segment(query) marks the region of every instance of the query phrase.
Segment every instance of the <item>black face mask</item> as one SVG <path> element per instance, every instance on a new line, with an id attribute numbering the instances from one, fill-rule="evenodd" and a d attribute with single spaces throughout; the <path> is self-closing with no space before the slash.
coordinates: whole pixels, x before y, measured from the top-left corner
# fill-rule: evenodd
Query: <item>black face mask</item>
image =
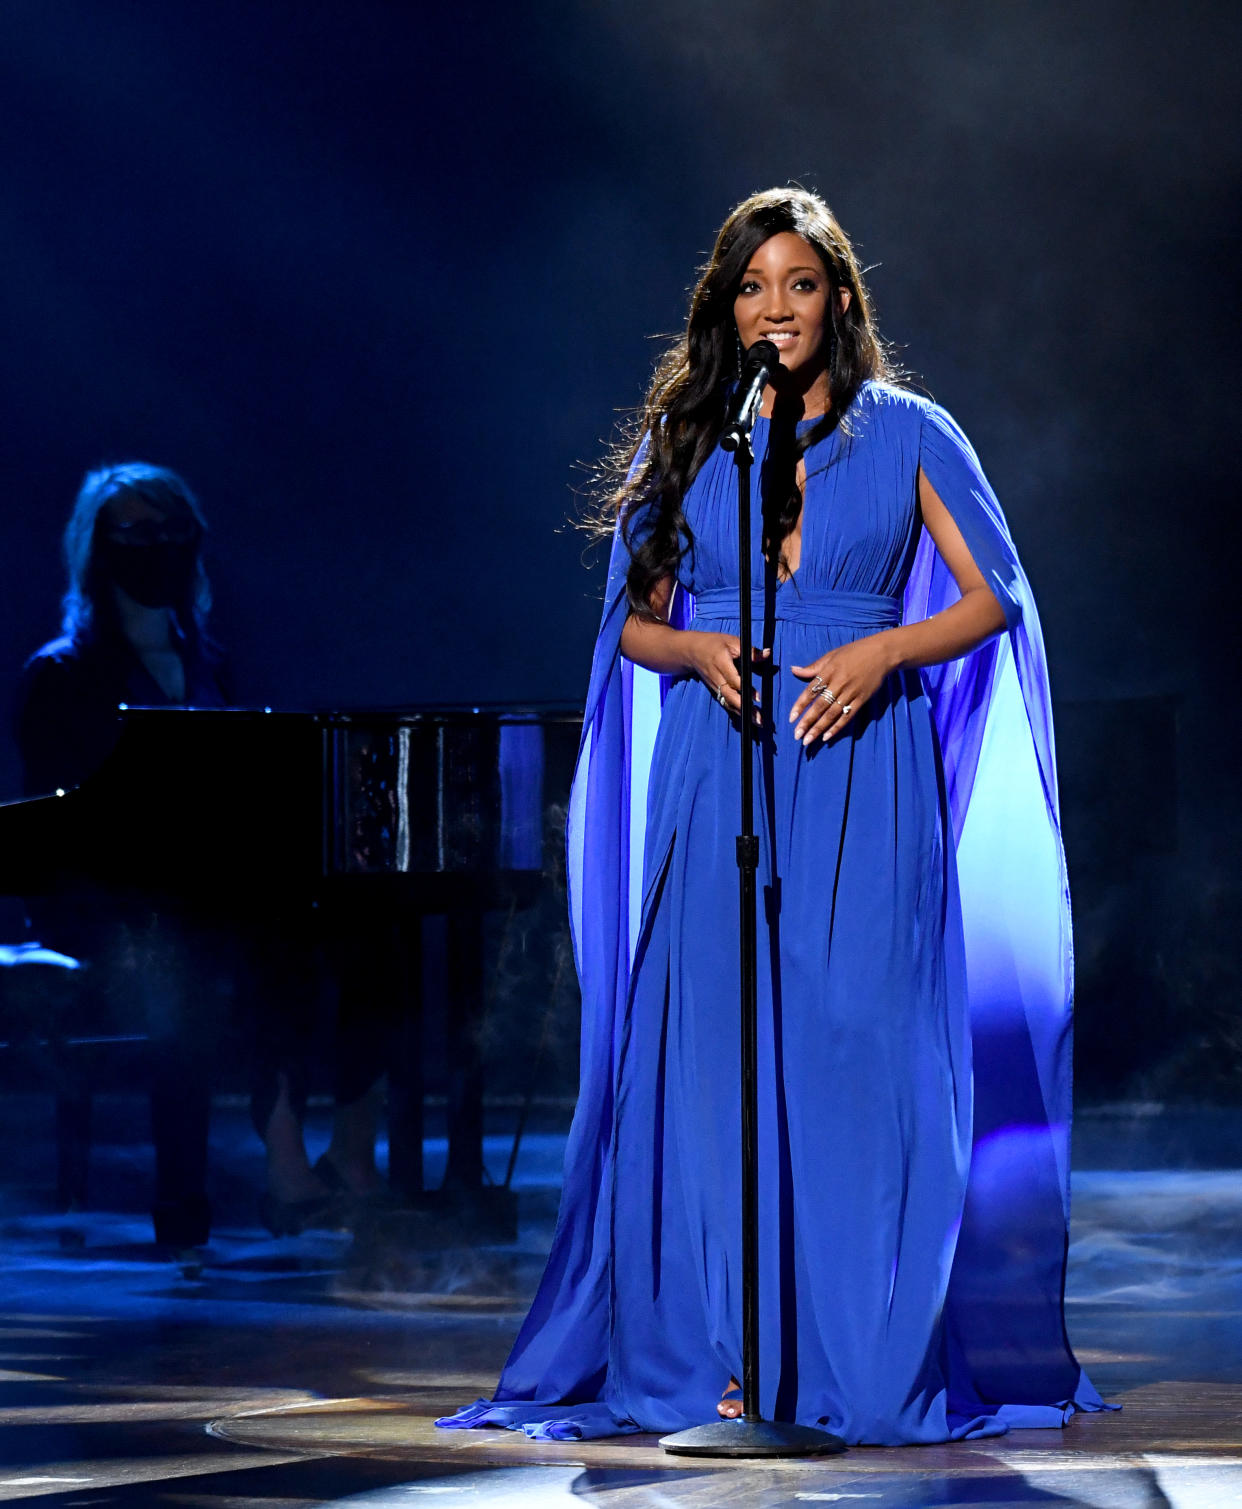
<path id="1" fill-rule="evenodd" d="M 164 542 L 139 545 L 122 543 L 104 538 L 97 542 L 98 558 L 105 571 L 118 586 L 138 603 L 150 607 L 167 607 L 183 602 L 188 594 L 197 560 L 196 543 Z"/>

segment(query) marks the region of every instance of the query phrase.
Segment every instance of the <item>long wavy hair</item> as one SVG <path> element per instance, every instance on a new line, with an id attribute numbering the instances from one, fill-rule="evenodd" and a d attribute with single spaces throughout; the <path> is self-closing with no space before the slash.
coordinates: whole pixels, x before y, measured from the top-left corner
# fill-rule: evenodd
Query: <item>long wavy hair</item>
<path id="1" fill-rule="evenodd" d="M 203 533 L 207 526 L 197 499 L 183 480 L 171 470 L 140 461 L 101 466 L 85 475 L 63 535 L 63 553 L 69 582 L 62 603 L 62 634 L 77 646 L 119 631 L 111 585 L 99 562 L 96 548 L 100 513 L 111 501 L 122 495 L 135 495 L 165 514 L 189 510 Z M 211 651 L 206 625 L 213 597 L 200 553 L 183 599 L 171 607 L 175 624 L 188 650 L 199 654 Z"/>
<path id="2" fill-rule="evenodd" d="M 739 344 L 733 310 L 745 272 L 759 246 L 778 233 L 793 232 L 814 248 L 828 273 L 830 325 L 827 373 L 831 403 L 823 418 L 798 436 L 780 469 L 788 481 L 775 509 L 765 508 L 765 538 L 778 546 L 796 518 L 801 502 L 794 480 L 798 458 L 840 424 L 863 381 L 896 377 L 876 328 L 861 269 L 848 237 L 822 197 L 801 188 L 778 188 L 756 193 L 739 204 L 726 219 L 693 293 L 685 333 L 674 338 L 658 363 L 637 419 L 604 462 L 594 525 L 601 533 L 619 527 L 632 556 L 626 581 L 630 610 L 651 619 L 651 596 L 658 583 L 673 574 L 694 542 L 681 506 L 689 486 L 716 445 L 724 423 L 729 393 L 739 374 Z M 842 289 L 851 295 L 843 312 L 840 307 Z"/>

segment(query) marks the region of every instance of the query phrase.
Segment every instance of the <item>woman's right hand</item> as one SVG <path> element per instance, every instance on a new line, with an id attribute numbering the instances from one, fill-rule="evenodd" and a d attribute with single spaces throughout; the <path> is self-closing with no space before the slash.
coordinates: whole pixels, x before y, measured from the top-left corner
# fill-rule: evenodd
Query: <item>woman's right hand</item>
<path id="1" fill-rule="evenodd" d="M 708 688 L 716 699 L 732 714 L 740 717 L 741 709 L 740 641 L 735 635 L 689 630 L 685 632 L 685 650 L 688 667 Z M 770 650 L 752 647 L 752 660 L 760 664 L 770 656 Z M 757 688 L 753 698 L 758 704 L 759 694 Z M 757 711 L 754 715 L 755 724 L 760 721 Z"/>
<path id="2" fill-rule="evenodd" d="M 632 661 L 662 675 L 680 676 L 689 673 L 699 679 L 730 714 L 740 717 L 741 706 L 739 662 L 740 642 L 736 636 L 703 631 L 674 629 L 667 622 L 631 613 L 624 624 L 620 641 L 621 653 Z M 754 662 L 761 663 L 769 659 L 770 650 L 753 649 Z M 656 607 L 667 612 L 667 596 Z"/>

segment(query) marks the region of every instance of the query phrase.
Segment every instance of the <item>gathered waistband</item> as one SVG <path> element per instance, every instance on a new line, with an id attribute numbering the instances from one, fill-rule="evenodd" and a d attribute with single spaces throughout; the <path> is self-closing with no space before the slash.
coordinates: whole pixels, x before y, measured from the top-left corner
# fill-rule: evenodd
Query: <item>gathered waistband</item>
<path id="1" fill-rule="evenodd" d="M 879 594 L 828 590 L 797 590 L 790 584 L 782 584 L 769 599 L 762 590 L 752 593 L 752 619 L 759 625 L 770 611 L 778 621 L 845 627 L 881 627 L 897 625 L 901 622 L 902 599 Z M 696 621 L 737 621 L 739 614 L 739 593 L 737 587 L 710 588 L 694 595 Z"/>

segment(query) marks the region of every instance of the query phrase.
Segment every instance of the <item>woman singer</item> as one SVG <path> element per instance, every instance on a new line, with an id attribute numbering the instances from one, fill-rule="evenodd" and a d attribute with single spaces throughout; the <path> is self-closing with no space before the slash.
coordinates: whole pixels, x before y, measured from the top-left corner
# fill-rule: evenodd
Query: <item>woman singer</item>
<path id="1" fill-rule="evenodd" d="M 737 520 L 733 461 L 717 444 L 745 349 L 769 339 L 781 358 L 754 427 L 755 812 L 760 844 L 758 925 L 761 1373 L 763 1415 L 827 1428 L 854 1444 L 935 1442 L 1066 1422 L 1074 1410 L 1104 1407 L 1069 1350 L 1061 1309 L 1067 1236 L 1071 948 L 1045 662 L 1036 610 L 999 506 L 969 442 L 945 411 L 894 381 L 850 242 L 822 199 L 783 188 L 751 196 L 728 216 L 693 295 L 687 329 L 654 373 L 638 439 L 612 489 L 613 554 L 569 818 L 571 916 L 583 993 L 582 1088 L 568 1147 L 561 1211 L 546 1273 L 495 1394 L 442 1424 L 499 1424 L 555 1439 L 680 1428 L 740 1412 L 741 1341 L 737 879 L 740 711 Z"/>

